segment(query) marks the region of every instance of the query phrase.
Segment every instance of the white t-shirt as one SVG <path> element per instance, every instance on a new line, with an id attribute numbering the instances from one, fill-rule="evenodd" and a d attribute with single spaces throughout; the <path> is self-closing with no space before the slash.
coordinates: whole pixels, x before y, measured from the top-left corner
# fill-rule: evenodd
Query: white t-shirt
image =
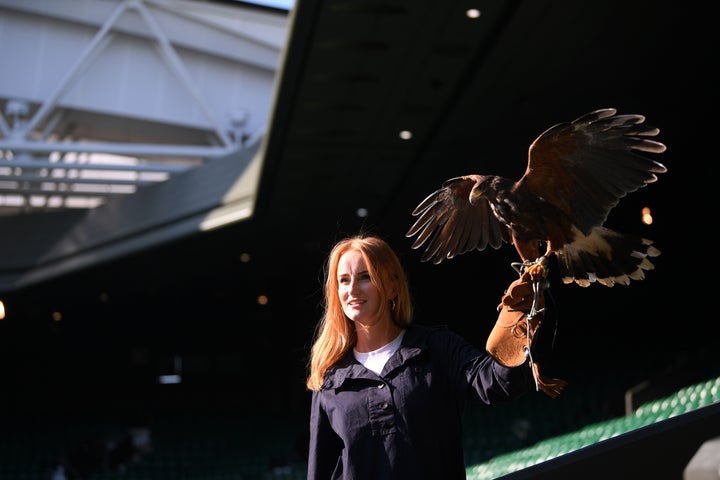
<path id="1" fill-rule="evenodd" d="M 353 350 L 354 358 L 367 368 L 379 375 L 384 367 L 386 362 L 399 347 L 405 332 L 403 329 L 398 336 L 389 343 L 373 351 L 363 353 Z"/>

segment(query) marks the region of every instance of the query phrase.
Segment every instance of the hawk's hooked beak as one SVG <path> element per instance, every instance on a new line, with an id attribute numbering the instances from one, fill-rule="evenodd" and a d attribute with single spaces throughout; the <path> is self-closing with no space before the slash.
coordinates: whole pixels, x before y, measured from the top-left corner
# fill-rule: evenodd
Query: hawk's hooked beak
<path id="1" fill-rule="evenodd" d="M 479 199 L 483 197 L 483 193 L 480 189 L 474 188 L 470 191 L 469 197 L 469 201 L 471 205 L 475 205 Z"/>

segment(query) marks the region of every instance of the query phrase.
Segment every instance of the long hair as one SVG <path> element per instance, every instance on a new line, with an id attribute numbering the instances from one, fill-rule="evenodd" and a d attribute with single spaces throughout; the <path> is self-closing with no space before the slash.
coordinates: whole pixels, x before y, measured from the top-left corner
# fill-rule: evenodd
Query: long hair
<path id="1" fill-rule="evenodd" d="M 371 280 L 379 292 L 382 306 L 390 311 L 392 321 L 400 327 L 405 329 L 412 321 L 412 307 L 407 278 L 398 256 L 386 242 L 377 236 L 361 234 L 345 238 L 334 245 L 326 261 L 324 271 L 324 312 L 317 327 L 309 364 L 309 374 L 306 384 L 307 388 L 313 391 L 321 390 L 326 371 L 356 344 L 357 336 L 353 323 L 345 316 L 339 296 L 337 272 L 340 257 L 348 251 L 355 250 L 359 251 L 365 260 Z M 389 299 L 389 295 L 394 289 L 396 296 Z"/>

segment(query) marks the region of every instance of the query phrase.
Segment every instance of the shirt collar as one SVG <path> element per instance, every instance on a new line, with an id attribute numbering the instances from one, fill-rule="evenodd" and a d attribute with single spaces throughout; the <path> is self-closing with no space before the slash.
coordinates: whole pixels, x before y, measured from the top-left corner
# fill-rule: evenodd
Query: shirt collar
<path id="1" fill-rule="evenodd" d="M 411 359 L 421 354 L 427 350 L 427 335 L 433 328 L 415 325 L 410 325 L 406 329 L 401 345 L 394 355 L 390 358 L 386 367 L 389 372 L 401 366 Z M 355 359 L 351 349 L 349 349 L 341 359 L 326 372 L 322 389 L 331 389 L 339 387 L 348 379 L 362 378 L 367 379 L 378 380 L 377 376 L 365 368 Z"/>

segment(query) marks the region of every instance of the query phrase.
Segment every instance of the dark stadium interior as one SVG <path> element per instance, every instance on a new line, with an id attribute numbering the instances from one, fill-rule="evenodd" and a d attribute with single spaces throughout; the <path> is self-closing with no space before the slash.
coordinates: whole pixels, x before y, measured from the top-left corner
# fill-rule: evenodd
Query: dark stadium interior
<path id="1" fill-rule="evenodd" d="M 659 137 L 669 148 L 656 159 L 669 168 L 657 182 L 625 197 L 609 216 L 607 226 L 651 238 L 662 252 L 644 281 L 616 287 L 563 285 L 551 268 L 551 308 L 539 345 L 548 373 L 569 381 L 568 395 L 586 388 L 596 393 L 590 408 L 607 415 L 622 414 L 624 391 L 649 377 L 675 386 L 720 370 L 717 354 L 718 323 L 713 312 L 712 234 L 703 213 L 713 213 L 712 180 L 718 91 L 716 27 L 709 25 L 709 12 L 676 2 L 495 1 L 483 9 L 484 27 L 476 28 L 448 14 L 473 6 L 464 1 L 411 0 L 370 2 L 299 0 L 268 138 L 266 159 L 254 218 L 213 232 L 199 234 L 9 293 L 5 305 L 16 319 L 0 322 L 0 374 L 4 385 L 1 406 L 8 417 L 33 417 L 39 422 L 60 418 L 119 419 L 139 424 L 177 412 L 226 418 L 228 422 L 274 414 L 304 425 L 309 395 L 304 386 L 305 365 L 315 324 L 321 312 L 322 262 L 336 238 L 361 231 L 378 232 L 396 248 L 409 273 L 418 323 L 446 324 L 479 345 L 492 327 L 502 290 L 516 275 L 509 264 L 517 259 L 513 248 L 468 253 L 438 265 L 422 263 L 405 234 L 411 224 L 413 207 L 447 178 L 468 173 L 492 173 L 518 178 L 525 169 L 528 145 L 546 128 L 598 108 L 615 107 L 622 113 L 640 113 L 661 130 Z M 158 385 L 158 375 L 182 372 L 181 385 Z M 650 227 L 639 222 L 643 206 L 650 206 L 655 221 Z M 395 135 L 405 127 L 416 132 L 407 143 Z M 270 298 L 267 306 L 256 303 L 260 293 Z M 354 213 L 361 206 L 370 212 L 362 219 Z M 250 252 L 250 262 L 239 261 L 243 252 Z M 540 392 L 532 402 L 547 404 Z"/>

